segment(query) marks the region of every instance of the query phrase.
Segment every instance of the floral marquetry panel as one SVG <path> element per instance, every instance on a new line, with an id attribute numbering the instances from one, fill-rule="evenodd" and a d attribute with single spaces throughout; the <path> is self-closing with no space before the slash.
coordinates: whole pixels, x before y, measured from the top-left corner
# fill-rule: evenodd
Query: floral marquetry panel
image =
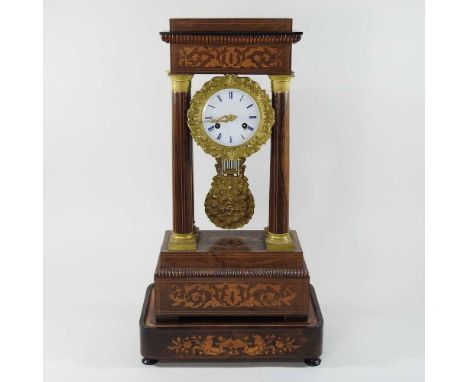
<path id="1" fill-rule="evenodd" d="M 222 336 L 208 335 L 204 336 L 198 335 L 183 338 L 179 337 L 172 339 L 167 348 L 174 353 L 180 353 L 188 355 L 207 356 L 251 356 L 280 355 L 289 353 L 293 353 L 302 347 L 295 337 L 288 336 L 266 335 L 254 334 L 243 336 L 230 336 L 226 337 Z"/>
<path id="2" fill-rule="evenodd" d="M 229 281 L 224 282 L 203 280 L 199 282 L 174 282 L 158 280 L 156 287 L 159 304 L 159 311 L 176 315 L 204 315 L 208 314 L 225 315 L 259 314 L 276 315 L 305 315 L 308 308 L 306 294 L 303 289 L 308 286 L 301 281 L 292 280 L 287 283 L 276 283 L 272 280 L 247 282 Z"/>
<path id="3" fill-rule="evenodd" d="M 210 68 L 224 66 L 237 69 L 242 68 L 268 68 L 281 66 L 284 59 L 282 52 L 282 48 L 278 47 L 256 47 L 254 46 L 246 47 L 223 46 L 210 47 L 200 46 L 184 46 L 178 48 L 179 60 L 178 64 L 181 66 Z"/>
<path id="4" fill-rule="evenodd" d="M 286 44 L 268 45 L 208 45 L 175 44 L 171 46 L 171 73 L 219 73 L 228 74 L 232 73 L 255 74 L 267 74 L 282 73 L 289 74 L 291 71 L 291 46 Z"/>
<path id="5" fill-rule="evenodd" d="M 190 284 L 183 287 L 174 286 L 170 297 L 173 301 L 173 306 L 181 306 L 193 308 L 226 307 L 274 307 L 289 306 L 297 295 L 290 287 L 284 287 L 280 284 L 255 284 L 251 285 L 247 283 L 224 283 L 208 284 L 198 283 L 196 284 Z"/>

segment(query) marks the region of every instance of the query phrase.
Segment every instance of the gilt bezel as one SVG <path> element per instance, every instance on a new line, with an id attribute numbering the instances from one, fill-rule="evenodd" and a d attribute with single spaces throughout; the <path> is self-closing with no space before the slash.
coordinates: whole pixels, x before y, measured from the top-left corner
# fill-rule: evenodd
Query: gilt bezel
<path id="1" fill-rule="evenodd" d="M 261 147 L 270 138 L 272 127 L 274 123 L 274 113 L 270 99 L 266 92 L 261 88 L 259 84 L 248 77 L 239 77 L 236 75 L 227 75 L 215 77 L 205 83 L 200 90 L 196 92 L 192 99 L 190 107 L 187 114 L 188 120 L 188 125 L 191 131 L 193 139 L 206 153 L 216 158 L 235 159 L 245 158 L 258 151 Z M 249 94 L 256 102 L 258 106 L 260 114 L 260 119 L 258 127 L 256 131 L 248 141 L 237 146 L 225 146 L 213 141 L 208 135 L 203 126 L 202 113 L 205 105 L 210 97 L 215 93 L 225 88 L 232 88 L 241 90 Z"/>

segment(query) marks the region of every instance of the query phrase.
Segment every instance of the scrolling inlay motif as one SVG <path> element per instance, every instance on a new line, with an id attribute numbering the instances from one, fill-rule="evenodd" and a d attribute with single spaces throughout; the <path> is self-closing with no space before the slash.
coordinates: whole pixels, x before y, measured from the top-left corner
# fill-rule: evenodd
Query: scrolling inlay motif
<path id="1" fill-rule="evenodd" d="M 227 337 L 210 335 L 206 336 L 196 336 L 172 339 L 168 349 L 174 352 L 190 355 L 217 356 L 225 355 L 229 356 L 244 355 L 250 356 L 271 355 L 279 355 L 293 352 L 302 346 L 296 344 L 296 339 L 289 336 L 285 338 L 275 335 L 268 335 L 262 336 L 257 334 L 255 335 L 250 335 L 238 338 L 234 337 Z"/>
<path id="2" fill-rule="evenodd" d="M 282 49 L 278 47 L 260 46 L 261 47 L 222 46 L 209 47 L 201 46 L 185 46 L 179 48 L 179 66 L 192 67 L 214 68 L 218 67 L 239 68 L 269 68 L 280 67 L 284 59 L 284 54 Z"/>
<path id="3" fill-rule="evenodd" d="M 173 302 L 172 306 L 182 306 L 188 308 L 237 307 L 274 307 L 289 306 L 296 295 L 290 288 L 277 284 L 262 284 L 250 285 L 246 283 L 223 283 L 219 284 L 194 284 L 186 285 L 182 287 L 174 286 L 172 291 L 169 295 Z"/>

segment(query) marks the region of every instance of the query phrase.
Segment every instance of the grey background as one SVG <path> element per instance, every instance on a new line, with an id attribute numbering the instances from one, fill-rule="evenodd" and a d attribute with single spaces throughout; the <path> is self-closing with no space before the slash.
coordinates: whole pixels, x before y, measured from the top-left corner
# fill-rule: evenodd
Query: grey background
<path id="1" fill-rule="evenodd" d="M 146 0 L 45 0 L 44 7 L 44 112 L 45 356 L 46 381 L 127 381 L 232 380 L 283 381 L 287 379 L 323 381 L 422 381 L 424 372 L 424 2 L 419 0 L 281 1 L 179 1 L 161 2 Z M 169 17 L 293 17 L 295 28 L 304 32 L 303 40 L 293 46 L 293 67 L 296 75 L 291 90 L 291 227 L 298 231 L 326 322 L 322 365 L 315 369 L 294 365 L 235 367 L 174 366 L 146 367 L 140 364 L 138 321 L 145 288 L 151 281 L 163 232 L 171 227 L 170 82 L 166 74 L 170 47 L 159 39 L 158 32 L 168 28 Z M 262 229 L 267 221 L 269 145 L 247 160 L 247 173 L 257 205 L 255 216 L 246 228 Z M 196 222 L 202 229 L 213 228 L 201 208 L 214 171 L 214 160 L 195 147 Z M 194 91 L 210 77 L 200 75 L 194 79 Z M 266 90 L 270 83 L 263 77 L 255 77 Z"/>

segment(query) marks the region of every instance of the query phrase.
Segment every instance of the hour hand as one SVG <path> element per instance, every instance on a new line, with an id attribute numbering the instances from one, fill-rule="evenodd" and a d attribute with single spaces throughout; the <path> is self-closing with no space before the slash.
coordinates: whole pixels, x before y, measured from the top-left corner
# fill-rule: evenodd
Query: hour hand
<path id="1" fill-rule="evenodd" d="M 208 121 L 214 123 L 219 123 L 219 122 L 223 123 L 233 121 L 237 118 L 237 116 L 232 114 L 228 114 L 230 115 L 224 115 L 218 118 L 212 118 Z"/>

